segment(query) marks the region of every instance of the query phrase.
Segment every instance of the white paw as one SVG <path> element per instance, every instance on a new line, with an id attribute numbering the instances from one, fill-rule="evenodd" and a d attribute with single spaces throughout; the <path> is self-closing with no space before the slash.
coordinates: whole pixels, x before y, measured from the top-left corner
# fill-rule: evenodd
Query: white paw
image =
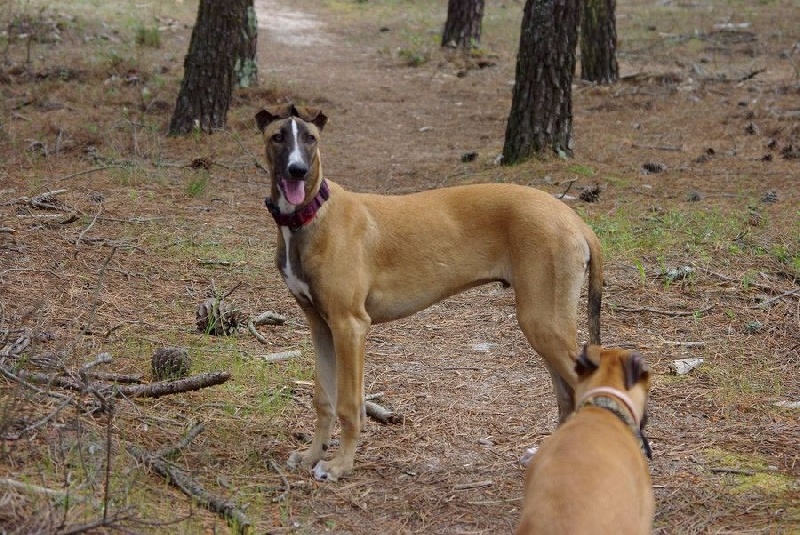
<path id="1" fill-rule="evenodd" d="M 527 467 L 530 463 L 538 450 L 538 447 L 531 447 L 526 449 L 524 453 L 519 457 L 519 462 L 522 466 Z"/>
<path id="2" fill-rule="evenodd" d="M 328 471 L 327 464 L 323 461 L 319 461 L 314 467 L 312 471 L 314 478 L 318 480 L 326 480 L 335 481 L 339 478 L 332 473 Z"/>

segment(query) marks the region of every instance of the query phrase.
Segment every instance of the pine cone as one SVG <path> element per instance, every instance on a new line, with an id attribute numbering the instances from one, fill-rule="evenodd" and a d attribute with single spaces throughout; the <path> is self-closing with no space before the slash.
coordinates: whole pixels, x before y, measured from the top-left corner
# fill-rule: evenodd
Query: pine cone
<path id="1" fill-rule="evenodd" d="M 198 306 L 196 312 L 196 322 L 198 331 L 213 335 L 223 335 L 227 336 L 236 333 L 241 325 L 244 323 L 244 315 L 239 311 L 234 309 L 223 300 L 212 297 L 207 299 Z"/>
<path id="2" fill-rule="evenodd" d="M 177 347 L 158 348 L 153 353 L 151 362 L 153 378 L 159 381 L 171 379 L 179 379 L 188 376 L 191 368 L 191 361 L 188 352 L 185 348 Z"/>

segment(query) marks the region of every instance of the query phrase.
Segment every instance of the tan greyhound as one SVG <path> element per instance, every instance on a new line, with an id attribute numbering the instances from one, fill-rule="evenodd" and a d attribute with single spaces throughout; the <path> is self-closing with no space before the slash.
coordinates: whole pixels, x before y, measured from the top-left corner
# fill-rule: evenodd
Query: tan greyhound
<path id="1" fill-rule="evenodd" d="M 315 352 L 315 388 L 316 430 L 309 450 L 291 454 L 289 465 L 312 469 L 316 478 L 334 480 L 351 471 L 364 414 L 363 385 L 365 342 L 369 325 L 405 317 L 468 288 L 495 281 L 514 287 L 518 322 L 533 348 L 543 357 L 554 384 L 561 422 L 573 409 L 574 362 L 577 354 L 577 307 L 587 268 L 589 272 L 588 298 L 590 342 L 599 343 L 601 294 L 603 282 L 600 244 L 594 233 L 568 206 L 544 192 L 520 185 L 504 184 L 467 185 L 398 196 L 352 193 L 323 177 L 318 142 L 327 118 L 320 110 L 287 104 L 261 110 L 255 117 L 264 139 L 266 163 L 271 175 L 271 191 L 266 203 L 279 227 L 276 262 L 281 275 L 308 319 Z M 336 416 L 341 424 L 340 448 L 331 461 L 322 461 Z"/>
<path id="2" fill-rule="evenodd" d="M 646 419 L 646 406 L 651 381 L 646 364 L 638 353 L 616 349 L 605 349 L 593 345 L 586 347 L 575 363 L 578 380 L 575 390 L 577 405 L 575 414 L 551 436 L 533 456 L 526 474 L 526 491 L 521 521 L 516 531 L 517 535 L 575 535 L 609 533 L 624 535 L 644 535 L 650 533 L 654 512 L 654 500 L 647 459 L 650 455 L 649 445 L 642 432 Z"/>

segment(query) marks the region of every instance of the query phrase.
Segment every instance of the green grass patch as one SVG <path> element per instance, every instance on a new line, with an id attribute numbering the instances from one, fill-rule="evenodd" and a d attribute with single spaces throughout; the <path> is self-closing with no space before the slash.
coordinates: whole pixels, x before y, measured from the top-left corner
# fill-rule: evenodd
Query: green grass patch
<path id="1" fill-rule="evenodd" d="M 195 198 L 200 197 L 206 193 L 210 179 L 210 174 L 206 171 L 201 170 L 196 173 L 190 180 L 186 187 L 186 192 L 189 197 Z"/>
<path id="2" fill-rule="evenodd" d="M 160 31 L 156 27 L 143 27 L 141 26 L 136 28 L 135 33 L 135 43 L 139 46 L 143 47 L 156 48 L 156 49 L 161 47 Z"/>
<path id="3" fill-rule="evenodd" d="M 754 492 L 776 496 L 800 490 L 800 486 L 795 478 L 785 475 L 770 467 L 762 457 L 755 455 L 747 455 L 731 452 L 717 448 L 710 448 L 702 452 L 711 468 L 722 472 L 729 471 L 727 479 L 731 485 L 727 488 L 730 493 L 738 494 Z"/>

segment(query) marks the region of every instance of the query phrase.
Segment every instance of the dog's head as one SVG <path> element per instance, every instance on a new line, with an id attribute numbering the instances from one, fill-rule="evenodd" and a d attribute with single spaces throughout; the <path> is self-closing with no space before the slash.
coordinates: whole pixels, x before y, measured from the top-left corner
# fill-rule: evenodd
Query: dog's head
<path id="1" fill-rule="evenodd" d="M 627 395 L 632 401 L 635 419 L 640 422 L 640 431 L 644 428 L 647 418 L 646 408 L 650 387 L 650 376 L 648 367 L 644 359 L 638 352 L 619 349 L 608 349 L 595 345 L 587 345 L 579 355 L 576 361 L 575 369 L 578 376 L 578 382 L 575 389 L 576 400 L 582 399 L 586 393 L 593 389 L 601 387 L 608 387 L 621 391 Z"/>
<path id="2" fill-rule="evenodd" d="M 322 130 L 327 121 L 326 115 L 316 108 L 296 106 L 293 103 L 264 108 L 255 115 L 257 125 L 263 136 L 265 144 L 265 155 L 267 166 L 272 176 L 272 197 L 276 204 L 281 205 L 288 209 L 303 203 L 309 193 L 315 190 L 322 178 L 318 141 Z"/>

